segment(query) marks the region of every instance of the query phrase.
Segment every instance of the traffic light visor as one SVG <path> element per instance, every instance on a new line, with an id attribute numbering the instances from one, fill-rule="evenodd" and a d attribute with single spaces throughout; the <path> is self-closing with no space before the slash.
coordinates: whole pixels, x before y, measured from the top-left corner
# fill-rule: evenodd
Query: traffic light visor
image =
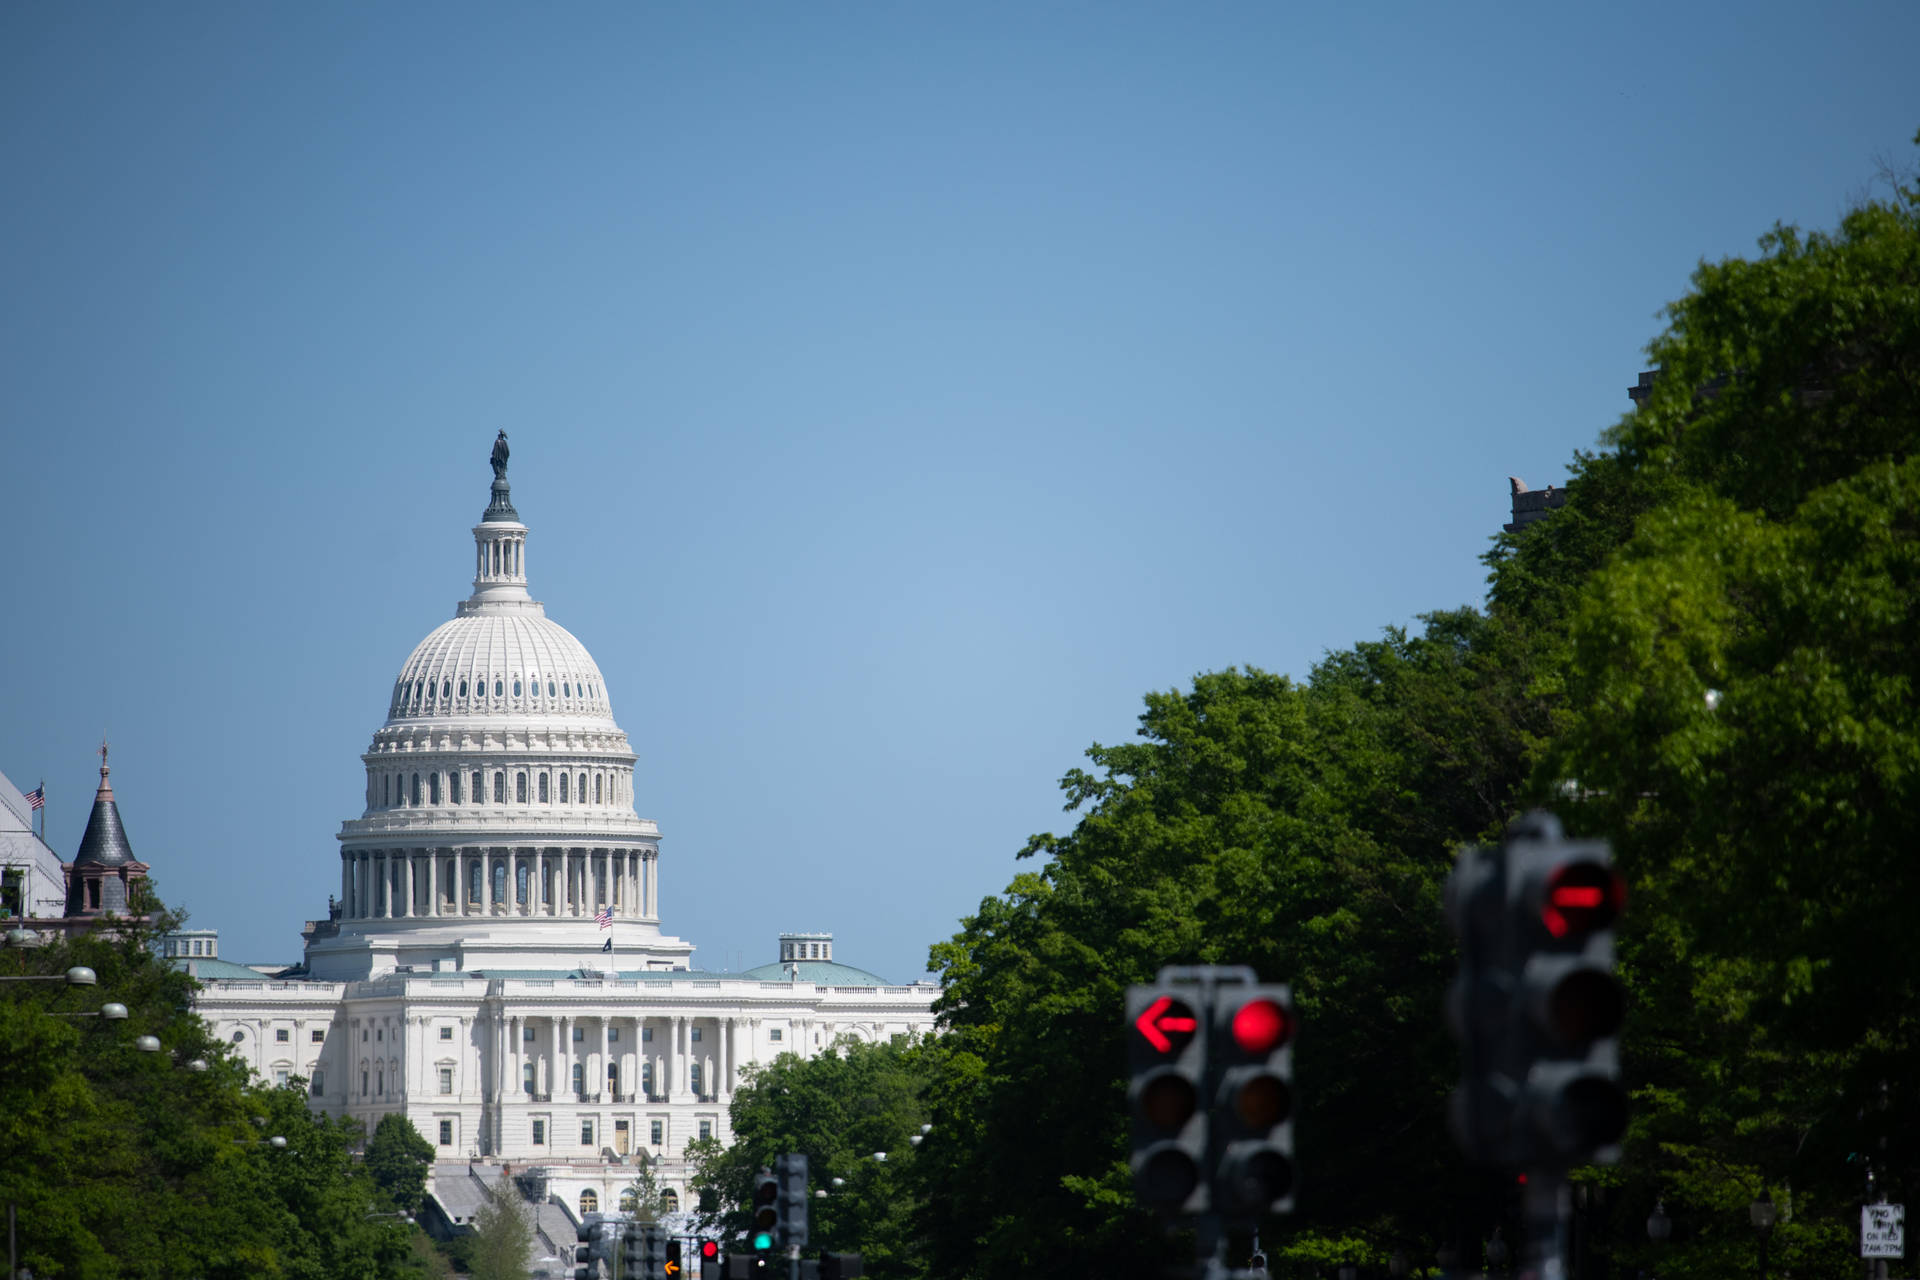
<path id="1" fill-rule="evenodd" d="M 1253 1054 L 1272 1052 L 1286 1043 L 1292 1031 L 1291 1021 L 1285 1009 L 1275 1000 L 1260 998 L 1248 1002 L 1235 1011 L 1230 1026 L 1232 1038 L 1243 1052 Z"/>
<path id="2" fill-rule="evenodd" d="M 1610 927 L 1617 920 L 1625 905 L 1625 883 L 1610 866 L 1599 862 L 1573 862 L 1556 869 L 1548 882 L 1540 914 L 1542 923 L 1553 937 L 1560 938 Z"/>

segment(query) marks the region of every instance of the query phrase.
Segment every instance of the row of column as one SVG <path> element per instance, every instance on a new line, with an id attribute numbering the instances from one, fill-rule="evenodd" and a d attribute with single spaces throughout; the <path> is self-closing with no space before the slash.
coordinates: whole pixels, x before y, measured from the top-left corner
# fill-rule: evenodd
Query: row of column
<path id="1" fill-rule="evenodd" d="M 434 918 L 467 916 L 590 917 L 606 905 L 616 918 L 657 919 L 657 851 L 645 849 L 540 848 L 343 850 L 342 917 L 346 919 Z"/>
<path id="2" fill-rule="evenodd" d="M 740 1064 L 738 1041 L 743 1018 L 696 1019 L 690 1016 L 653 1017 L 561 1014 L 537 1016 L 495 1016 L 490 1096 L 494 1102 L 536 1095 L 568 1101 L 614 1102 L 616 1094 L 629 1101 L 643 1101 L 644 1065 L 651 1058 L 658 1066 L 651 1094 L 670 1102 L 693 1102 L 698 1097 L 711 1097 L 728 1104 L 737 1083 Z M 719 1035 L 711 1053 L 697 1052 L 691 1037 L 697 1020 Z M 665 1049 L 643 1040 L 643 1030 L 649 1027 L 667 1033 Z M 699 1095 L 694 1091 L 691 1066 L 710 1064 L 711 1072 L 704 1072 Z M 624 1064 L 630 1055 L 633 1066 L 609 1080 L 608 1063 Z M 572 1068 L 581 1065 L 581 1088 L 575 1089 Z M 535 1069 L 530 1088 L 525 1070 L 530 1061 Z M 577 1042 L 573 1035 L 576 1025 L 587 1033 Z M 610 1033 L 617 1028 L 622 1038 L 615 1042 Z M 531 1041 L 524 1034 L 530 1026 L 535 1034 Z"/>

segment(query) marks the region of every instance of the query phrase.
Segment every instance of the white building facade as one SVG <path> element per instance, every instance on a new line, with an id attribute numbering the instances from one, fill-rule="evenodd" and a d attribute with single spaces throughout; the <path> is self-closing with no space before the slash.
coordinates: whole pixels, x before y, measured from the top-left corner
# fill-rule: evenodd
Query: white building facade
<path id="1" fill-rule="evenodd" d="M 846 1035 L 870 1042 L 932 1029 L 933 984 L 894 985 L 833 960 L 830 933 L 782 934 L 776 960 L 740 975 L 693 970 L 691 944 L 662 932 L 658 868 L 662 834 L 634 810 L 634 760 L 592 656 L 528 594 L 525 528 L 509 500 L 504 432 L 495 444 L 492 500 L 476 528 L 473 594 L 411 653 L 392 688 L 387 717 L 366 753 L 365 809 L 340 830 L 341 890 L 324 920 L 308 922 L 304 966 L 276 979 L 215 961 L 194 966 L 205 985 L 196 1008 L 266 1081 L 308 1080 L 312 1106 L 374 1125 L 387 1113 L 404 1113 L 444 1158 L 544 1168 L 550 1190 L 572 1209 L 613 1209 L 641 1154 L 656 1163 L 656 1180 L 686 1203 L 686 1144 L 707 1136 L 728 1141 L 727 1109 L 745 1066 L 789 1052 L 811 1055 Z"/>

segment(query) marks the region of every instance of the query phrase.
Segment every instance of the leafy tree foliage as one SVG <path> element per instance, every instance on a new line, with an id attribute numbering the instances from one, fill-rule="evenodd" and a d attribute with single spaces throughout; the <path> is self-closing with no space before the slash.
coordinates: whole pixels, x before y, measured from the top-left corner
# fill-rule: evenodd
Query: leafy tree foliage
<path id="1" fill-rule="evenodd" d="M 365 1164 L 369 1174 L 395 1210 L 416 1215 L 424 1202 L 426 1180 L 435 1156 L 434 1148 L 402 1113 L 391 1113 L 382 1117 L 366 1147 Z"/>
<path id="2" fill-rule="evenodd" d="M 688 1148 L 696 1170 L 692 1183 L 706 1228 L 731 1239 L 745 1234 L 749 1226 L 749 1206 L 755 1174 L 785 1152 L 808 1155 L 813 1188 L 829 1193 L 811 1201 L 809 1248 L 862 1251 L 872 1274 L 911 1278 L 926 1274 L 924 1252 L 915 1234 L 912 1215 L 920 1196 L 932 1193 L 918 1174 L 920 1165 L 944 1138 L 936 1129 L 917 1150 L 913 1141 L 928 1116 L 923 1096 L 940 1050 L 904 1039 L 872 1044 L 846 1038 L 810 1059 L 786 1053 L 769 1063 L 747 1068 L 745 1083 L 735 1094 L 730 1115 L 736 1141 L 725 1149 L 712 1139 Z"/>
<path id="3" fill-rule="evenodd" d="M 491 1197 L 474 1215 L 467 1254 L 469 1271 L 474 1280 L 525 1280 L 534 1243 L 532 1216 L 512 1178 L 502 1173 L 491 1190 Z"/>
<path id="4" fill-rule="evenodd" d="M 22 1265 L 42 1277 L 178 1277 L 397 1277 L 417 1274 L 403 1226 L 366 1217 L 376 1206 L 374 1183 L 350 1155 L 359 1128 L 310 1114 L 301 1089 L 260 1087 L 188 1009 L 193 979 L 154 957 L 152 929 L 131 924 L 119 933 L 95 932 L 39 948 L 9 948 L 0 955 L 0 971 L 10 976 L 57 975 L 77 964 L 95 969 L 99 983 L 87 988 L 35 982 L 0 985 L 0 1134 L 8 1158 L 0 1168 L 0 1198 L 17 1204 Z M 97 1010 L 107 1000 L 128 1006 L 125 1022 L 64 1016 Z M 178 922 L 150 897 L 135 906 L 164 930 Z M 154 1034 L 163 1046 L 159 1053 L 140 1053 L 133 1040 Z"/>

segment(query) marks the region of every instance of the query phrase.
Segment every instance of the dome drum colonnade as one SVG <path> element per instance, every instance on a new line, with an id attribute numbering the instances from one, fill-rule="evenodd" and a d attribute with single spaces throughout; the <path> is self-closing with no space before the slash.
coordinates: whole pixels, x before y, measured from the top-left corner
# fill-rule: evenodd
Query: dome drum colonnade
<path id="1" fill-rule="evenodd" d="M 351 920 L 437 919 L 455 917 L 591 917 L 604 905 L 616 919 L 658 920 L 657 854 L 650 850 L 599 847 L 502 845 L 477 847 L 356 848 L 343 850 L 341 918 Z"/>

